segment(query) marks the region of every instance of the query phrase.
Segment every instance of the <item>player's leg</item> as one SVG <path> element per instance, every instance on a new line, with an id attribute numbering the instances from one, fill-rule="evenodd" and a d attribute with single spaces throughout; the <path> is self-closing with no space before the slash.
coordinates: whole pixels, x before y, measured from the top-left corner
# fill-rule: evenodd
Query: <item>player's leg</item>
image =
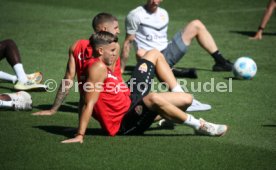
<path id="1" fill-rule="evenodd" d="M 206 28 L 204 24 L 199 20 L 193 20 L 185 27 L 182 33 L 182 37 L 183 41 L 186 45 L 190 45 L 193 39 L 196 38 L 201 46 L 205 49 L 211 54 L 218 50 L 217 46 L 213 38 L 209 32 Z"/>
<path id="2" fill-rule="evenodd" d="M 3 40 L 5 41 L 1 41 L 0 44 L 0 60 L 4 59 L 6 56 L 8 45 L 9 40 Z M 8 73 L 1 71 L 0 72 L 0 79 L 3 80 L 10 81 L 14 83 L 17 81 L 17 77 L 14 75 L 12 75 Z M 8 60 L 9 64 L 11 61 Z"/>
<path id="3" fill-rule="evenodd" d="M 11 99 L 8 95 L 4 94 L 0 94 L 0 108 L 12 108 L 13 107 L 13 103 Z"/>
<path id="4" fill-rule="evenodd" d="M 187 108 L 191 105 L 193 100 L 193 96 L 191 94 L 187 93 L 168 92 L 163 92 L 165 93 L 158 93 L 159 96 L 163 98 L 168 102 L 173 105 L 179 108 L 184 111 L 186 111 Z"/>
<path id="5" fill-rule="evenodd" d="M 0 72 L 0 78 L 2 78 L 6 80 L 10 80 L 14 83 L 17 79 L 20 84 L 24 84 L 28 82 L 29 81 L 33 81 L 36 83 L 38 83 L 42 81 L 42 74 L 39 72 L 34 73 L 32 74 L 26 75 L 25 71 L 21 62 L 21 59 L 19 51 L 17 46 L 13 40 L 9 39 L 8 39 L 0 42 L 0 57 L 1 59 L 5 58 L 12 67 L 14 70 L 16 74 L 16 79 L 15 81 L 15 76 L 2 72 Z M 18 90 L 26 90 L 24 89 L 18 88 L 20 89 Z"/>
<path id="6" fill-rule="evenodd" d="M 143 88 L 138 91 L 142 92 L 144 88 L 145 87 L 138 85 L 141 84 L 149 82 L 154 78 L 155 74 L 154 75 L 155 71 L 157 73 L 157 77 L 162 81 L 167 83 L 167 84 L 170 89 L 171 90 L 175 92 L 184 92 L 181 87 L 177 82 L 170 68 L 166 62 L 163 55 L 158 51 L 156 50 L 149 50 L 143 57 L 143 58 L 139 60 L 132 74 L 131 78 L 128 82 L 129 86 L 131 90 L 134 89 L 134 91 L 138 89 L 133 87 L 143 87 Z M 150 87 L 146 87 L 149 88 L 146 90 L 150 90 Z"/>
<path id="7" fill-rule="evenodd" d="M 182 39 L 183 41 L 187 46 L 190 45 L 193 39 L 196 38 L 198 42 L 214 59 L 216 64 L 213 66 L 213 70 L 216 71 L 231 71 L 232 69 L 232 63 L 225 59 L 220 52 L 212 36 L 203 23 L 199 20 L 193 20 L 183 29 L 182 34 Z"/>
<path id="8" fill-rule="evenodd" d="M 3 80 L 8 81 L 14 83 L 17 81 L 17 77 L 14 75 L 12 75 L 8 73 L 1 71 L 0 72 L 0 79 Z"/>
<path id="9" fill-rule="evenodd" d="M 132 135 L 143 134 L 144 131 L 148 129 L 157 116 L 157 112 L 155 111 L 150 111 L 148 108 L 141 99 L 136 98 L 136 95 L 132 95 L 132 104 L 129 110 L 125 115 L 121 124 L 120 131 L 121 134 L 128 135 Z M 188 94 L 184 93 L 160 93 L 160 95 L 164 97 L 165 95 L 165 100 L 174 105 L 175 105 L 184 110 L 190 105 L 192 100 L 192 96 Z"/>
<path id="10" fill-rule="evenodd" d="M 179 32 L 175 34 L 171 42 L 168 43 L 167 47 L 163 50 L 161 52 L 164 56 L 166 60 L 170 67 L 172 67 L 184 56 L 188 49 L 188 47 L 184 44 L 182 39 L 181 36 L 181 32 Z M 197 78 L 196 70 L 193 68 L 172 68 L 172 70 L 173 74 L 177 77 L 184 77 L 193 78 Z"/>
<path id="11" fill-rule="evenodd" d="M 132 77 L 129 81 L 128 83 L 130 88 L 133 93 L 139 96 L 144 96 L 149 92 L 150 88 L 151 87 L 145 86 L 141 86 L 138 84 L 142 84 L 145 82 L 149 82 L 153 77 L 154 67 L 160 80 L 167 83 L 171 91 L 176 92 L 181 92 L 185 94 L 185 93 L 181 87 L 177 82 L 170 68 L 163 55 L 159 51 L 155 50 L 150 50 L 152 51 L 148 51 L 143 57 L 142 60 L 139 60 L 133 72 Z M 187 109 L 190 111 L 201 111 L 210 110 L 211 106 L 207 104 L 204 104 L 194 99 L 193 100 L 192 105 Z M 135 80 L 135 87 L 132 83 L 133 82 L 133 77 Z M 167 122 L 164 120 L 162 120 L 163 124 L 164 122 L 170 124 L 172 123 Z M 185 108 L 181 108 L 186 111 L 187 106 L 185 106 Z M 137 87 L 141 87 L 138 90 Z"/>
<path id="12" fill-rule="evenodd" d="M 157 76 L 161 81 L 166 82 L 170 89 L 171 90 L 175 87 L 177 86 L 177 82 L 175 77 L 174 76 L 172 72 L 163 55 L 157 50 L 151 50 L 146 53 L 145 54 L 142 58 L 149 61 L 154 64 Z"/>
<path id="13" fill-rule="evenodd" d="M 143 100 L 144 103 L 151 111 L 156 112 L 168 120 L 170 120 L 176 123 L 183 124 L 184 124 L 191 127 L 201 134 L 204 134 L 212 136 L 220 136 L 224 134 L 227 130 L 227 126 L 223 125 L 215 124 L 207 122 L 202 119 L 197 119 L 193 116 L 182 111 L 182 110 L 171 103 L 167 101 L 166 96 L 161 95 L 158 93 L 150 93 L 150 94 L 144 97 Z"/>
<path id="14" fill-rule="evenodd" d="M 148 51 L 143 57 L 143 59 L 145 59 L 149 61 L 155 65 L 156 72 L 159 79 L 167 84 L 171 92 L 180 92 L 184 93 L 183 89 L 181 87 L 177 82 L 176 79 L 173 74 L 171 69 L 170 68 L 163 55 L 163 54 L 156 50 L 150 50 L 152 51 Z M 188 109 L 188 111 L 201 111 L 210 110 L 211 108 L 211 106 L 207 104 L 204 104 L 194 99 L 192 104 Z"/>
<path id="15" fill-rule="evenodd" d="M 22 63 L 21 65 L 21 60 L 18 48 L 14 41 L 10 39 L 8 39 L 0 42 L 1 46 L 1 49 L 3 49 L 1 53 L 1 56 L 5 57 L 8 62 L 14 70 L 17 76 L 19 81 L 23 83 L 26 83 L 28 79 L 27 80 L 27 76 L 25 72 Z"/>

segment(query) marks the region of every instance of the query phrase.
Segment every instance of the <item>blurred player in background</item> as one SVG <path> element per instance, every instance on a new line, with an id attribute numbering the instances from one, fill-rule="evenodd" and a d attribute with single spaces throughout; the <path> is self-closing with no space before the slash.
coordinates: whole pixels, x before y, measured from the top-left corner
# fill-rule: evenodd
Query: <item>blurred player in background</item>
<path id="1" fill-rule="evenodd" d="M 134 41 L 134 45 L 137 58 L 141 58 L 148 50 L 154 49 L 158 49 L 162 53 L 163 53 L 170 67 L 172 67 L 184 56 L 187 51 L 189 46 L 194 38 L 196 39 L 203 49 L 205 49 L 213 58 L 215 62 L 213 66 L 213 71 L 232 71 L 232 63 L 224 58 L 220 52 L 212 36 L 207 29 L 203 23 L 199 20 L 194 20 L 189 23 L 180 31 L 175 34 L 171 42 L 168 42 L 167 35 L 168 26 L 169 22 L 169 17 L 167 11 L 159 6 L 162 0 L 147 0 L 146 4 L 138 7 L 129 12 L 126 18 L 125 26 L 126 30 L 126 34 L 121 55 L 121 64 L 122 72 L 124 71 L 129 54 L 131 45 Z M 177 76 L 181 76 L 183 72 L 183 77 L 188 77 L 195 78 L 198 76 L 196 74 L 192 69 L 188 74 L 186 70 L 182 71 L 178 69 L 173 69 L 173 73 Z"/>

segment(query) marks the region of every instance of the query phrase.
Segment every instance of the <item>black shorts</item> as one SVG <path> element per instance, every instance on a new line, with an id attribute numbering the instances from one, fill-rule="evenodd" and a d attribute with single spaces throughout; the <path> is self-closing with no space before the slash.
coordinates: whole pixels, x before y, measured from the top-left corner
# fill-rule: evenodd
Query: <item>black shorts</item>
<path id="1" fill-rule="evenodd" d="M 151 83 L 155 75 L 155 69 L 154 65 L 150 61 L 142 59 L 137 63 L 137 64 L 130 79 L 127 83 L 131 91 L 131 100 L 132 102 L 130 107 L 128 111 L 125 115 L 123 119 L 120 127 L 119 134 L 128 135 L 136 135 L 143 134 L 144 131 L 150 127 L 154 120 L 157 115 L 155 112 L 149 110 L 144 104 L 142 99 L 150 92 L 151 88 Z"/>

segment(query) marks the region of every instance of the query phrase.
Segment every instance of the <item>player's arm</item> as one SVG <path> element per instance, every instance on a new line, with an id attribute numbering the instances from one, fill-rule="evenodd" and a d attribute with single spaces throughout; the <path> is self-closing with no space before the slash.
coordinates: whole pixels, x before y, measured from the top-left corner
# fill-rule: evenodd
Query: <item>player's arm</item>
<path id="1" fill-rule="evenodd" d="M 135 38 L 135 34 L 131 35 L 132 34 L 126 34 L 125 39 L 123 45 L 121 56 L 121 72 L 123 73 L 128 59 L 131 47 L 132 44 Z"/>
<path id="2" fill-rule="evenodd" d="M 75 77 L 76 73 L 76 69 L 75 60 L 73 55 L 74 47 L 75 49 L 75 44 L 69 48 L 69 58 L 67 64 L 66 71 L 63 79 L 60 84 L 59 88 L 56 94 L 55 100 L 50 110 L 46 110 L 33 113 L 33 115 L 52 115 L 56 113 L 65 99 L 69 92 Z"/>
<path id="3" fill-rule="evenodd" d="M 135 35 L 138 29 L 140 24 L 140 20 L 137 15 L 133 12 L 130 12 L 127 16 L 125 20 L 125 26 L 126 34 L 122 49 L 121 56 L 121 71 L 123 74 L 129 55 L 131 46 L 133 41 L 134 41 L 135 37 Z"/>
<path id="4" fill-rule="evenodd" d="M 98 63 L 95 63 L 90 67 L 88 71 L 89 75 L 87 81 L 87 85 L 83 87 L 88 89 L 84 89 L 85 93 L 84 105 L 83 106 L 81 115 L 79 120 L 79 124 L 77 133 L 75 137 L 71 139 L 68 139 L 61 142 L 64 143 L 82 143 L 83 141 L 84 136 L 93 111 L 94 106 L 98 99 L 101 91 L 102 91 L 102 87 L 103 83 L 107 76 L 107 70 L 106 66 L 102 63 L 100 62 L 96 62 Z"/>

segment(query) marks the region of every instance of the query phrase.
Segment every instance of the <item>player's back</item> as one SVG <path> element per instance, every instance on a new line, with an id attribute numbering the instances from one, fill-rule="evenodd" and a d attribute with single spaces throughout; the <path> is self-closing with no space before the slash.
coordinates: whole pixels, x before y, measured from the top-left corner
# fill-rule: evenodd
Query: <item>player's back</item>
<path id="1" fill-rule="evenodd" d="M 92 47 L 91 46 L 89 40 L 78 40 L 75 44 L 73 52 L 73 55 L 75 60 L 77 77 L 79 85 L 79 88 L 80 92 L 83 92 L 83 84 L 85 83 L 87 75 L 87 67 L 91 61 L 93 53 Z"/>

